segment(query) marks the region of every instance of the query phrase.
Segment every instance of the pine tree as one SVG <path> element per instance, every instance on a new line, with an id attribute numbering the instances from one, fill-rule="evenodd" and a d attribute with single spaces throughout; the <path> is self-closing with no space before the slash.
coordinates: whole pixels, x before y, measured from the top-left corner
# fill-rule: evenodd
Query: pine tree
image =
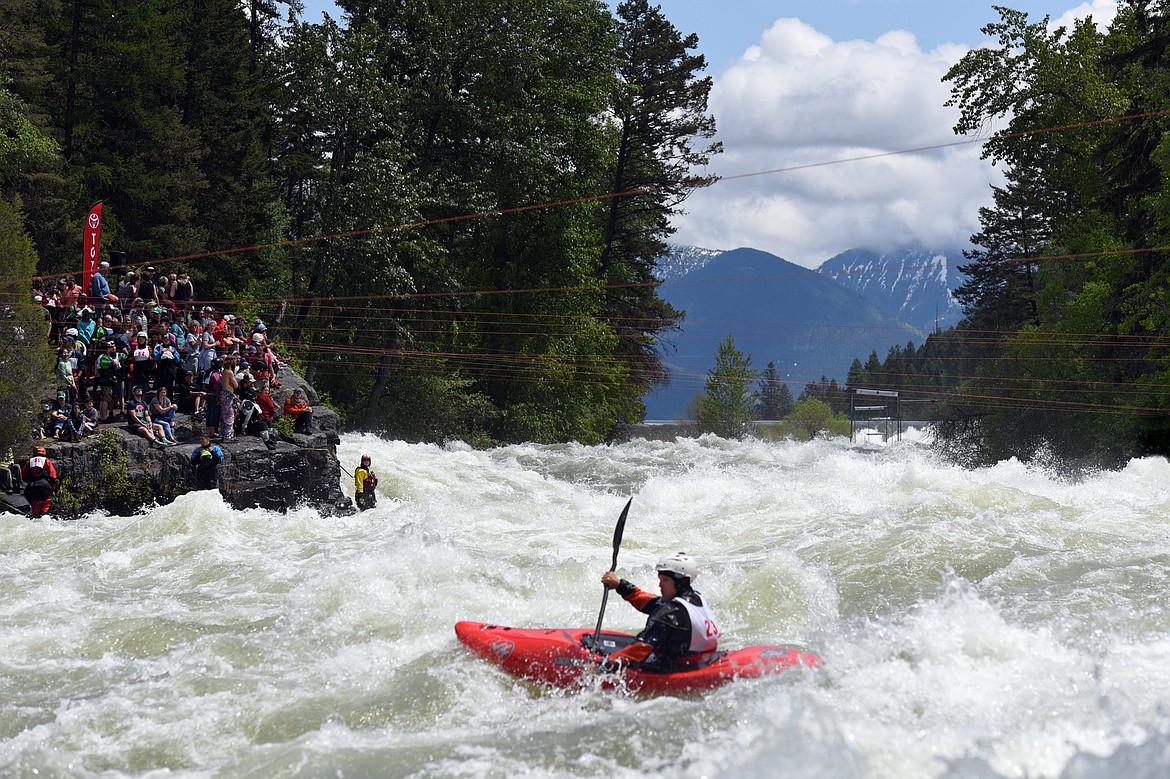
<path id="1" fill-rule="evenodd" d="M 696 422 L 702 432 L 711 432 L 726 438 L 737 438 L 743 436 L 749 424 L 755 417 L 754 405 L 750 385 L 758 379 L 756 373 L 751 367 L 751 357 L 735 347 L 733 338 L 730 334 L 716 349 L 716 366 L 709 371 L 704 392 L 699 402 Z"/>
<path id="2" fill-rule="evenodd" d="M 620 36 L 617 71 L 619 79 L 612 109 L 618 143 L 612 164 L 605 174 L 606 192 L 611 195 L 600 214 L 603 232 L 597 278 L 606 285 L 605 312 L 620 335 L 619 355 L 633 366 L 634 378 L 643 392 L 663 380 L 664 373 L 656 346 L 657 335 L 676 327 L 681 315 L 657 295 L 656 262 L 667 252 L 666 240 L 674 231 L 669 219 L 695 188 L 713 183 L 694 174 L 693 169 L 707 164 L 711 156 L 722 151 L 717 142 L 696 148 L 693 143 L 714 137 L 715 119 L 705 112 L 713 79 L 697 75 L 707 66 L 703 55 L 691 53 L 698 45 L 697 35 L 682 35 L 663 14 L 661 7 L 644 0 L 624 0 L 617 9 Z"/>
<path id="3" fill-rule="evenodd" d="M 786 384 L 781 380 L 774 362 L 769 362 L 761 376 L 760 388 L 756 396 L 757 418 L 765 420 L 779 420 L 784 418 L 792 409 L 794 402 L 790 391 Z"/>

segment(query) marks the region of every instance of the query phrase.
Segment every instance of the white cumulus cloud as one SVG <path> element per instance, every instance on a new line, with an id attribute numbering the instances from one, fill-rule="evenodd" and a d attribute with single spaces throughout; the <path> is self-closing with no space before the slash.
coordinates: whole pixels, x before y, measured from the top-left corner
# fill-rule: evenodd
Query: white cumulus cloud
<path id="1" fill-rule="evenodd" d="M 893 30 L 873 40 L 835 41 L 798 19 L 777 20 L 745 55 L 717 79 L 708 105 L 716 118 L 725 153 L 714 157 L 708 172 L 727 179 L 693 194 L 686 203 L 688 214 L 677 219 L 675 242 L 728 250 L 742 245 L 762 249 L 812 268 L 840 251 L 855 247 L 882 249 L 915 242 L 931 248 L 961 248 L 978 228 L 978 207 L 990 202 L 989 183 L 999 178 L 989 164 L 980 160 L 979 144 L 926 149 L 960 140 L 951 131 L 958 115 L 943 105 L 950 93 L 941 77 L 968 49 L 950 44 L 925 52 L 910 32 Z M 822 163 L 868 157 L 838 164 Z"/>

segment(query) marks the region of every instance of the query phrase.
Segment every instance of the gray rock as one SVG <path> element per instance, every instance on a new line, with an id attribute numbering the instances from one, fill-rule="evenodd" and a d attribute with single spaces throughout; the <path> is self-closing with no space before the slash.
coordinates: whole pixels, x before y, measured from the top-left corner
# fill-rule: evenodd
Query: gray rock
<path id="1" fill-rule="evenodd" d="M 190 459 L 205 428 L 186 415 L 176 414 L 173 432 L 181 444 L 161 449 L 131 432 L 120 422 L 99 425 L 97 433 L 110 432 L 113 436 L 89 437 L 76 444 L 49 439 L 43 442 L 67 492 L 79 502 L 72 510 L 82 514 L 99 508 L 114 513 L 132 512 L 153 504 L 165 505 L 196 486 Z M 340 416 L 327 407 L 314 405 L 314 432 L 310 435 L 297 434 L 278 441 L 272 451 L 257 437 L 237 436 L 230 444 L 218 443 L 226 458 L 219 468 L 219 490 L 228 504 L 237 509 L 257 507 L 285 512 L 304 503 L 327 515 L 350 514 L 356 510 L 340 486 L 340 466 L 335 453 L 340 440 Z M 302 386 L 311 405 L 318 395 L 287 369 L 280 376 L 282 387 L 274 398 L 279 408 L 294 386 Z"/>

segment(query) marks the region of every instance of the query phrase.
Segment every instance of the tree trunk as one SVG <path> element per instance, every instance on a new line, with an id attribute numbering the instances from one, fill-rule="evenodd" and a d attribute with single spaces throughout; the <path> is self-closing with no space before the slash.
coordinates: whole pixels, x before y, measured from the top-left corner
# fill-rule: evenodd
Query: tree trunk
<path id="1" fill-rule="evenodd" d="M 381 357 L 377 376 L 374 387 L 372 388 L 362 423 L 362 429 L 372 431 L 376 428 L 378 409 L 390 376 L 390 371 L 397 348 L 397 331 L 391 335 L 391 339 Z"/>

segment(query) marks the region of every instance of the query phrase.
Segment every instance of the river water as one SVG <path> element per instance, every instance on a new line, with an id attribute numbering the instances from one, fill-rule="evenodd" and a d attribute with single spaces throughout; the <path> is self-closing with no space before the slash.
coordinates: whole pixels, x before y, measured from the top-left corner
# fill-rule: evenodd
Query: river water
<path id="1" fill-rule="evenodd" d="M 381 504 L 372 512 L 344 518 L 229 510 L 215 494 L 193 494 L 139 517 L 92 517 L 70 523 L 0 517 L 0 776 L 51 777 L 949 777 L 1164 777 L 1170 769 L 1170 613 L 1164 605 L 1170 581 L 1170 465 L 1156 457 L 1076 481 L 1011 461 L 975 471 L 942 465 L 918 442 L 865 449 L 842 441 L 782 444 L 704 439 L 601 447 L 524 445 L 486 451 L 401 443 L 349 434 L 338 452 L 348 469 L 367 451 L 380 477 Z M 704 563 L 697 584 L 721 619 L 724 646 L 800 643 L 824 655 L 823 669 L 736 683 L 700 697 L 637 698 L 605 691 L 549 692 L 515 680 L 463 651 L 451 629 L 461 618 L 530 627 L 594 625 L 615 522 L 628 496 L 633 500 L 618 564 L 621 574 L 649 588 L 661 553 L 684 550 Z M 610 598 L 605 627 L 637 631 L 642 621 L 626 603 Z"/>

